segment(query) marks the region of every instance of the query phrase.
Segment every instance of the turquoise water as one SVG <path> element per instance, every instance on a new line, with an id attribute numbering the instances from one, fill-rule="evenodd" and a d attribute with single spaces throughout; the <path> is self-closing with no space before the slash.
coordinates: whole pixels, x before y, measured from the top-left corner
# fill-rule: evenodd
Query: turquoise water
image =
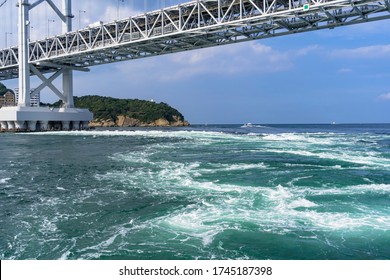
<path id="1" fill-rule="evenodd" d="M 54 132 L 27 134 L 0 134 L 0 259 L 299 259 L 390 259 L 390 125 L 280 125 L 245 127 L 238 125 L 215 125 L 184 128 L 121 130 L 101 130 L 82 132 Z"/>

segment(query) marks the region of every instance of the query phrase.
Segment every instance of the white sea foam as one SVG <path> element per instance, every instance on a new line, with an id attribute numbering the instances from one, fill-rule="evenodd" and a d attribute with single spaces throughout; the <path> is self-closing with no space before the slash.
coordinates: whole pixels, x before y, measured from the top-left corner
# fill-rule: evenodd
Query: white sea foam
<path id="1" fill-rule="evenodd" d="M 186 138 L 190 139 L 195 138 L 213 138 L 218 139 L 228 137 L 236 138 L 241 136 L 231 134 L 227 134 L 222 132 L 202 131 L 174 131 L 152 130 L 135 130 L 131 131 L 127 130 L 94 130 L 90 131 L 59 131 L 37 132 L 30 135 L 37 136 L 53 135 L 64 136 L 77 136 L 104 137 L 127 136 L 131 137 L 134 136 L 148 137 L 159 138 Z"/>
<path id="2" fill-rule="evenodd" d="M 357 185 L 349 186 L 341 188 L 331 188 L 331 187 L 320 189 L 307 189 L 304 191 L 308 194 L 313 195 L 355 195 L 359 194 L 372 193 L 385 194 L 390 193 L 390 184 L 367 184 L 365 185 Z"/>
<path id="3" fill-rule="evenodd" d="M 381 157 L 375 157 L 370 154 L 366 154 L 363 152 L 352 152 L 349 154 L 342 152 L 334 151 L 336 152 L 315 152 L 307 150 L 299 150 L 285 149 L 281 150 L 273 149 L 268 151 L 270 152 L 284 154 L 290 154 L 316 158 L 336 160 L 341 161 L 371 166 L 375 166 L 387 168 L 390 168 L 390 159 L 385 158 Z"/>
<path id="4" fill-rule="evenodd" d="M 168 215 L 168 216 L 163 219 L 160 219 L 160 226 L 167 227 L 171 230 L 174 229 L 175 232 L 179 232 L 186 235 L 194 238 L 201 239 L 204 246 L 208 245 L 212 242 L 214 237 L 219 233 L 223 231 L 223 226 L 214 222 L 213 218 L 216 217 L 212 214 L 216 214 L 214 207 L 206 206 L 206 208 L 200 207 L 189 207 L 183 211 Z M 208 209 L 208 212 L 203 210 Z"/>
<path id="5" fill-rule="evenodd" d="M 267 165 L 262 162 L 258 163 L 246 163 L 228 164 L 224 164 L 220 163 L 216 164 L 211 164 L 209 165 L 217 170 L 208 170 L 211 171 L 223 171 L 221 170 L 228 171 L 240 171 L 254 169 L 266 169 L 268 168 Z"/>
<path id="6" fill-rule="evenodd" d="M 310 201 L 306 198 L 302 197 L 302 192 L 295 193 L 295 190 L 292 190 L 279 186 L 274 190 L 270 192 L 269 199 L 275 203 L 269 210 L 276 209 L 275 215 L 268 215 L 269 218 L 273 216 L 274 222 L 278 221 L 289 220 L 289 224 L 292 228 L 297 227 L 298 228 L 301 223 L 314 229 L 336 230 L 340 229 L 351 230 L 362 227 L 365 227 L 377 229 L 387 229 L 390 225 L 390 217 L 382 215 L 384 213 L 378 213 L 377 210 L 366 208 L 366 212 L 354 213 L 346 212 L 342 213 L 332 212 L 321 212 L 314 210 L 318 205 Z M 309 208 L 312 210 L 300 211 L 295 210 L 300 207 Z M 385 188 L 387 191 L 387 187 L 381 186 L 379 189 Z M 269 221 L 269 225 L 273 225 L 273 221 Z M 356 185 L 350 189 L 356 189 Z M 362 186 L 357 187 L 360 190 Z"/>
<path id="7" fill-rule="evenodd" d="M 310 144 L 323 145 L 330 145 L 335 143 L 333 139 L 334 138 L 328 138 L 318 137 L 320 136 L 316 134 L 290 133 L 282 133 L 280 134 L 269 134 L 264 136 L 263 139 L 267 141 L 278 142 L 282 142 L 287 144 L 291 144 L 291 142 L 293 142 L 302 145 Z"/>
<path id="8" fill-rule="evenodd" d="M 295 183 L 301 180 L 306 179 L 312 178 L 314 176 L 306 176 L 302 177 L 298 177 L 293 179 L 289 182 L 287 184 L 288 186 L 293 187 Z"/>
<path id="9" fill-rule="evenodd" d="M 288 167 L 297 167 L 312 168 L 329 169 L 342 169 L 344 168 L 340 165 L 333 165 L 329 166 L 317 164 L 309 164 L 291 163 L 286 163 L 285 166 Z"/>
<path id="10" fill-rule="evenodd" d="M 302 207 L 305 208 L 309 208 L 313 207 L 318 206 L 318 205 L 306 199 L 302 198 L 295 200 L 290 203 L 289 206 L 289 207 L 294 208 L 298 208 Z"/>
<path id="11" fill-rule="evenodd" d="M 40 232 L 44 234 L 48 234 L 57 231 L 56 220 L 57 219 L 51 220 L 50 221 L 47 217 L 43 219 L 40 229 Z"/>
<path id="12" fill-rule="evenodd" d="M 1 178 L 0 180 L 0 184 L 7 184 L 10 179 L 11 181 L 11 178 Z"/>
<path id="13" fill-rule="evenodd" d="M 318 205 L 314 203 L 295 193 L 288 188 L 284 188 L 283 186 L 279 185 L 278 185 L 276 189 L 269 189 L 267 194 L 266 195 L 273 203 L 274 207 L 278 209 L 283 212 L 288 211 L 289 209 L 300 208 L 298 207 L 308 208 L 317 206 Z"/>
<path id="14" fill-rule="evenodd" d="M 58 260 L 67 260 L 69 255 L 71 254 L 70 250 L 65 251 L 61 256 L 60 256 Z"/>

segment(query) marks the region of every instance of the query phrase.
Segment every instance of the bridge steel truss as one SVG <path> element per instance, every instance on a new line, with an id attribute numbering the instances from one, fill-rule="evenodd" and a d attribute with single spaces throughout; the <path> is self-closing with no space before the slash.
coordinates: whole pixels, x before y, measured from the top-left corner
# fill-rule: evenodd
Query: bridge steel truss
<path id="1" fill-rule="evenodd" d="M 198 0 L 189 2 L 117 21 L 106 23 L 99 22 L 82 29 L 28 43 L 29 61 L 31 68 L 31 75 L 41 75 L 46 73 L 71 70 L 81 70 L 88 71 L 88 67 L 104 64 L 214 46 L 291 34 L 322 29 L 330 29 L 340 26 L 349 25 L 390 18 L 390 0 L 207 0 Z M 18 78 L 18 47 L 12 47 L 7 49 L 0 50 L 0 80 Z M 53 77 L 46 79 L 49 84 Z"/>

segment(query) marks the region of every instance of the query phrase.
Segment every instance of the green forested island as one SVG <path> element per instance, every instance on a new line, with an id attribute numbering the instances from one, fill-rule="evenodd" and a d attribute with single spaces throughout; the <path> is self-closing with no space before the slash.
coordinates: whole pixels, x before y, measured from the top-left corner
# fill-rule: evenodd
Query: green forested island
<path id="1" fill-rule="evenodd" d="M 135 99 L 122 99 L 92 95 L 89 96 L 74 97 L 74 105 L 78 108 L 88 108 L 94 115 L 94 119 L 90 125 L 95 127 L 104 126 L 118 126 L 122 127 L 143 126 L 188 126 L 189 124 L 181 113 L 164 102 L 158 103 L 150 101 Z M 63 102 L 59 101 L 49 106 L 57 107 L 61 106 Z"/>

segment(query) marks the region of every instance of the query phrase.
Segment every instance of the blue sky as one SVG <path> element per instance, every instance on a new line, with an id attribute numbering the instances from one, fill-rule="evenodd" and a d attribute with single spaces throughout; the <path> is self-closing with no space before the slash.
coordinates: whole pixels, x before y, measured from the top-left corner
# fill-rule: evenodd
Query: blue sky
<path id="1" fill-rule="evenodd" d="M 153 99 L 158 102 L 166 102 L 181 111 L 192 124 L 215 123 L 332 123 L 390 123 L 390 20 L 375 22 L 287 36 L 175 54 L 107 65 L 92 68 L 90 73 L 75 73 L 75 95 L 93 94 L 125 98 Z M 99 1 L 99 5 L 93 5 L 93 1 L 73 1 L 74 27 L 83 26 L 101 19 L 105 21 L 114 20 L 118 14 L 118 0 Z M 31 21 L 33 26 L 32 37 L 44 37 L 49 33 L 59 32 L 59 22 L 50 23 L 49 28 L 46 18 L 56 18 L 44 4 L 31 14 Z M 10 43 L 16 44 L 16 31 L 12 22 L 17 21 L 15 4 L 16 0 L 11 1 L 0 9 L 0 18 L 4 20 L 0 24 L 0 48 L 4 47 L 5 32 L 13 32 L 6 40 Z M 125 0 L 119 7 L 120 18 L 145 11 L 145 0 Z M 158 8 L 164 1 L 149 1 L 147 3 L 147 10 Z M 44 90 L 41 97 L 46 101 L 56 101 L 54 95 Z M 3 82 L 9 87 L 16 87 L 16 80 Z M 186 1 L 176 1 L 164 0 L 168 5 Z M 33 86 L 39 82 L 33 78 Z"/>

